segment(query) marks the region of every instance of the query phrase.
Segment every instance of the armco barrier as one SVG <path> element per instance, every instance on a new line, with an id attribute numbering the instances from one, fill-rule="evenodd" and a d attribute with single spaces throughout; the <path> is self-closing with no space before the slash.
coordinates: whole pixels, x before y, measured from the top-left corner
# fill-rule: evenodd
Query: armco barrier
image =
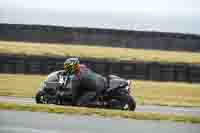
<path id="1" fill-rule="evenodd" d="M 103 75 L 111 74 L 115 74 L 125 78 L 132 79 L 152 80 L 161 81 L 173 81 L 196 82 L 200 82 L 200 65 L 186 64 L 172 64 L 152 62 L 119 61 L 101 59 L 85 58 L 80 60 L 82 61 L 81 62 L 85 64 L 90 68 L 96 72 L 97 72 Z M 37 74 L 47 74 L 53 71 L 59 70 L 62 69 L 64 60 L 67 58 L 62 57 L 62 58 L 47 57 L 27 56 L 1 55 L 0 56 L 0 73 L 14 73 Z"/>

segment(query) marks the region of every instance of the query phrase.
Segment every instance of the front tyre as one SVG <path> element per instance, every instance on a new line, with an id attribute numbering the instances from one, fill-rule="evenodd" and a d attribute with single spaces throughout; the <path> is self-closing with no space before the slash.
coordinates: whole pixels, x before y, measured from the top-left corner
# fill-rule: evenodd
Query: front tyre
<path id="1" fill-rule="evenodd" d="M 43 91 L 38 91 L 35 98 L 37 104 L 45 104 L 46 103 L 45 100 L 45 92 Z"/>

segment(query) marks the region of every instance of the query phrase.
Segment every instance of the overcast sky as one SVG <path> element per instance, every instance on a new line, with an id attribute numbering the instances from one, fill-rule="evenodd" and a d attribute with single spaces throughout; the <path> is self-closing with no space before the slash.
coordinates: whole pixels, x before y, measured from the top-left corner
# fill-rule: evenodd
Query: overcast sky
<path id="1" fill-rule="evenodd" d="M 200 34 L 200 30 L 199 26 L 200 22 L 200 0 L 51 0 L 0 0 L 0 23 L 6 23 L 29 24 L 42 24 L 66 26 L 83 27 L 108 28 L 120 29 L 139 30 L 144 30 L 169 32 L 195 33 Z"/>

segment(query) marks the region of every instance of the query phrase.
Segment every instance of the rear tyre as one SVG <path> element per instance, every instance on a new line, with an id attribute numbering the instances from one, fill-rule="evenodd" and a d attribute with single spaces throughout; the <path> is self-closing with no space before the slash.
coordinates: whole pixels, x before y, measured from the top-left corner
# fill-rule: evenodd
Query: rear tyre
<path id="1" fill-rule="evenodd" d="M 124 96 L 116 97 L 111 100 L 109 104 L 110 104 L 110 108 L 124 110 L 134 111 L 136 107 L 136 103 L 133 97 L 129 96 L 130 95 L 126 95 Z"/>
<path id="2" fill-rule="evenodd" d="M 126 106 L 125 104 L 124 108 L 126 110 L 135 111 L 136 106 L 136 102 L 134 98 L 132 96 L 128 96 L 127 101 L 128 108 L 126 109 L 125 105 Z"/>

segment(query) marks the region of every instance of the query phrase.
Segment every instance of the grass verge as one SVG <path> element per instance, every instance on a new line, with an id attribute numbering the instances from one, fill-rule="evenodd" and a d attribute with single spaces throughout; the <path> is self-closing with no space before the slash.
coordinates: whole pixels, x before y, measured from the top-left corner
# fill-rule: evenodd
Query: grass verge
<path id="1" fill-rule="evenodd" d="M 4 102 L 0 102 L 0 109 L 5 109 L 21 111 L 28 111 L 39 112 L 58 113 L 70 114 L 86 115 L 90 115 L 88 116 L 94 115 L 106 117 L 117 117 L 133 119 L 140 120 L 167 120 L 179 122 L 192 123 L 200 123 L 200 117 L 186 116 L 181 116 L 173 114 L 169 114 L 151 113 L 147 113 L 131 112 L 127 111 L 111 110 L 102 109 L 90 108 L 76 107 L 51 105 L 45 105 L 27 104 L 21 104 Z"/>
<path id="2" fill-rule="evenodd" d="M 153 50 L 132 49 L 124 48 L 99 47 L 95 46 L 79 45 L 66 45 L 50 44 L 30 43 L 18 42 L 14 42 L 0 41 L 0 53 L 3 54 L 25 55 L 29 55 L 50 56 L 77 56 L 82 58 L 84 57 L 105 58 L 113 59 L 118 60 L 128 60 L 149 61 L 159 62 L 170 63 L 188 63 L 199 64 L 200 62 L 200 53 L 186 52 L 165 51 Z M 117 50 L 117 55 L 116 53 Z"/>
<path id="3" fill-rule="evenodd" d="M 134 80 L 132 86 L 133 90 L 132 91 L 132 95 L 135 96 L 137 104 L 150 104 L 154 105 L 173 106 L 196 107 L 200 107 L 200 84 L 181 83 L 169 82 L 156 82 L 148 81 Z M 33 75 L 13 74 L 0 74 L 0 95 L 2 96 L 6 96 L 27 97 L 34 97 L 41 83 L 46 77 L 46 75 Z"/>
<path id="4" fill-rule="evenodd" d="M 150 104 L 154 105 L 171 106 L 193 107 L 200 107 L 200 84 L 183 83 L 171 82 L 165 82 L 147 81 L 136 80 L 132 82 L 134 83 L 133 89 L 134 87 L 133 95 L 136 96 L 137 100 L 140 104 Z"/>

